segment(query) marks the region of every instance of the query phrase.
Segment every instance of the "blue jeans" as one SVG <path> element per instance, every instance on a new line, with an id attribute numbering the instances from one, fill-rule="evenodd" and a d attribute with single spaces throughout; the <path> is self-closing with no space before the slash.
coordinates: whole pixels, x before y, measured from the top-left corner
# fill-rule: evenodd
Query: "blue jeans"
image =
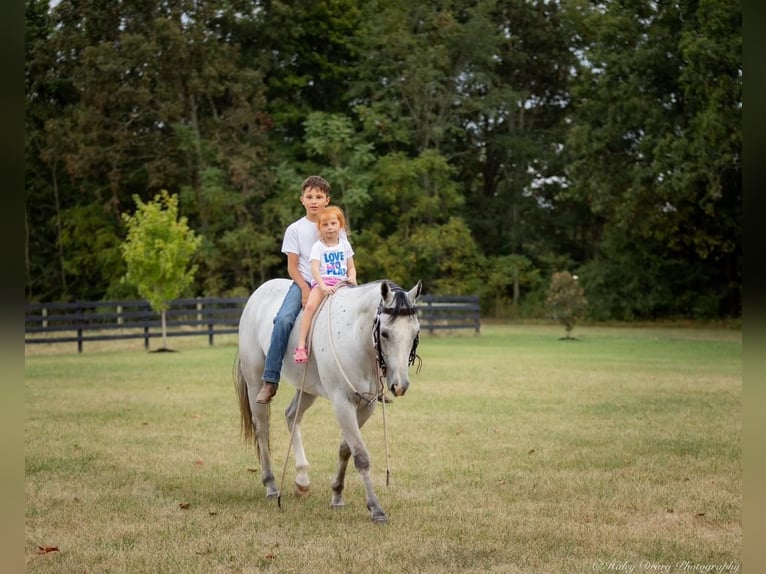
<path id="1" fill-rule="evenodd" d="M 291 332 L 297 317 L 302 307 L 301 289 L 294 281 L 288 289 L 281 306 L 275 318 L 270 345 L 266 357 L 263 381 L 278 385 L 280 379 L 282 364 Z"/>

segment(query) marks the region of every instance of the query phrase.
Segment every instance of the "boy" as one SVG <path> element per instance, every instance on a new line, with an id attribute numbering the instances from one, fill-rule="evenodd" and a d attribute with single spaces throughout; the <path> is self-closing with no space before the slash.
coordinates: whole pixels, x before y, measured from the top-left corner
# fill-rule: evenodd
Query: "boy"
<path id="1" fill-rule="evenodd" d="M 318 238 L 317 219 L 319 214 L 330 202 L 330 184 L 320 176 L 310 176 L 302 183 L 300 200 L 306 211 L 305 216 L 289 225 L 284 234 L 282 252 L 286 254 L 288 274 L 293 281 L 286 294 L 281 307 L 275 318 L 269 349 L 266 358 L 263 379 L 264 384 L 256 397 L 256 403 L 268 404 L 276 393 L 281 375 L 281 369 L 290 334 L 297 316 L 308 299 L 312 277 L 309 259 L 312 247 Z"/>

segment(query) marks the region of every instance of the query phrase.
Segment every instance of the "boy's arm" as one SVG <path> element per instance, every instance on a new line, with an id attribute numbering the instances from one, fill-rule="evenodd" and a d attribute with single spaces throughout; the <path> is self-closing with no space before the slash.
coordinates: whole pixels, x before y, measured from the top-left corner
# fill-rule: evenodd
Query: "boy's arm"
<path id="1" fill-rule="evenodd" d="M 301 291 L 302 306 L 305 306 L 306 301 L 310 292 L 310 285 L 305 280 L 301 274 L 298 266 L 299 256 L 297 253 L 287 252 L 287 266 L 288 274 L 293 281 L 300 287 Z"/>

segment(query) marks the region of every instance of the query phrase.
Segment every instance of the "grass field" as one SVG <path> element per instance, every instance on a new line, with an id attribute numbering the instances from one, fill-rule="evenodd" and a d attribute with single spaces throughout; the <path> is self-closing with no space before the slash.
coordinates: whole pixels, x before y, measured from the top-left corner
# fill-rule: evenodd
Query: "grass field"
<path id="1" fill-rule="evenodd" d="M 193 573 L 417 573 L 742 572 L 742 337 L 738 330 L 577 327 L 574 341 L 562 341 L 559 326 L 483 326 L 481 335 L 421 336 L 422 372 L 412 375 L 410 392 L 387 408 L 392 485 L 385 487 L 385 449 L 380 411 L 363 430 L 373 458 L 373 478 L 389 523 L 382 526 L 370 522 L 361 482 L 353 469 L 348 474 L 345 509 L 331 511 L 329 482 L 334 470 L 339 433 L 328 402 L 319 400 L 304 420 L 304 440 L 311 465 L 312 493 L 306 500 L 293 497 L 291 459 L 281 509 L 264 495 L 253 447 L 242 444 L 232 376 L 234 338 L 208 347 L 204 338 L 169 341 L 177 353 L 147 353 L 126 343 L 91 345 L 79 356 L 72 345 L 27 347 L 25 364 L 26 572 Z M 289 438 L 282 414 L 294 390 L 283 384 L 272 405 L 272 450 L 279 481 Z"/>

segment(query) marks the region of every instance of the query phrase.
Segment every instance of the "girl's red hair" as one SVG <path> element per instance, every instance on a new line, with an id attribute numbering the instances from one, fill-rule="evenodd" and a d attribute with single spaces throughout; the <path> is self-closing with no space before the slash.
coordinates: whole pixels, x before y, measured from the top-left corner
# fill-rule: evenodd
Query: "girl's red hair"
<path id="1" fill-rule="evenodd" d="M 337 218 L 339 222 L 342 229 L 346 229 L 346 222 L 345 217 L 343 211 L 339 207 L 335 206 L 327 206 L 320 212 L 317 218 L 317 227 L 321 229 L 321 225 L 323 221 L 329 219 L 333 217 Z"/>

